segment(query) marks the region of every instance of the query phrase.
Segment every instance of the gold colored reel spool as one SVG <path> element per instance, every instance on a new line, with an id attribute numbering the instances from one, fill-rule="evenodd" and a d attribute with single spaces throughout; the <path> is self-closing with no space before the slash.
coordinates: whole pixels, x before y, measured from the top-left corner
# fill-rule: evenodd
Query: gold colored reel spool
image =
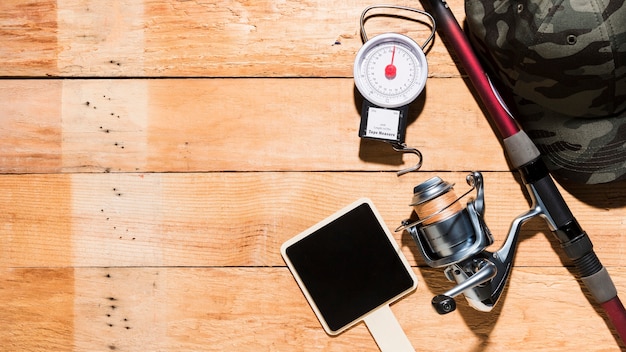
<path id="1" fill-rule="evenodd" d="M 413 208 L 420 219 L 424 219 L 422 223 L 423 225 L 427 225 L 439 222 L 449 218 L 464 209 L 459 201 L 459 199 L 451 188 L 447 192 L 435 198 L 420 204 L 415 204 Z"/>

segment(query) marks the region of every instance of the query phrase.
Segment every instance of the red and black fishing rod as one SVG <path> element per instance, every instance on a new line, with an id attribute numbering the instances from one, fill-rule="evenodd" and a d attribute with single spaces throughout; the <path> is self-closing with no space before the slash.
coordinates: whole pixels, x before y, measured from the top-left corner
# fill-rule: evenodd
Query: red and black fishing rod
<path id="1" fill-rule="evenodd" d="M 532 201 L 532 208 L 547 221 L 548 225 L 567 255 L 573 262 L 582 281 L 599 305 L 603 308 L 622 341 L 626 343 L 626 311 L 618 296 L 617 291 L 606 269 L 595 254 L 591 240 L 575 219 L 557 188 L 540 156 L 538 149 L 516 122 L 488 77 L 464 32 L 444 0 L 421 0 L 425 8 L 431 12 L 437 23 L 437 29 L 455 54 L 485 108 L 488 112 L 488 117 L 497 129 L 502 139 L 506 154 L 514 168 L 519 171 Z"/>

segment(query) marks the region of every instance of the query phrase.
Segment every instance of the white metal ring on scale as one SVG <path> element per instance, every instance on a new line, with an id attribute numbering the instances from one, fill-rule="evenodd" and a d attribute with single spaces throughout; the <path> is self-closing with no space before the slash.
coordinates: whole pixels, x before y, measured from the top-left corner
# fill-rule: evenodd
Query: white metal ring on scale
<path id="1" fill-rule="evenodd" d="M 428 73 L 426 58 L 420 46 L 411 39 L 403 35 L 395 33 L 385 33 L 368 40 L 357 53 L 354 66 L 354 78 L 356 87 L 365 99 L 378 106 L 388 108 L 400 107 L 408 104 L 417 98 L 424 88 Z M 394 66 L 393 70 L 385 69 Z"/>

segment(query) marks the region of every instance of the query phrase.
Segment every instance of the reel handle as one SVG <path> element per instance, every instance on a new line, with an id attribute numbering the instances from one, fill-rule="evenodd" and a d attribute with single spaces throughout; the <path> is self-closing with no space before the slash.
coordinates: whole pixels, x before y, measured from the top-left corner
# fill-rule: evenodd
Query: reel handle
<path id="1" fill-rule="evenodd" d="M 442 315 L 450 313 L 456 309 L 456 303 L 454 298 L 444 295 L 437 295 L 432 299 L 431 303 L 438 314 Z"/>

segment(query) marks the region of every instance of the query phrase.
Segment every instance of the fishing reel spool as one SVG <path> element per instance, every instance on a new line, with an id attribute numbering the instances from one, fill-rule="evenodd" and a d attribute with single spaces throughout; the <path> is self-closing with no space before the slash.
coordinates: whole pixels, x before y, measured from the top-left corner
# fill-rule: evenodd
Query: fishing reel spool
<path id="1" fill-rule="evenodd" d="M 456 310 L 455 297 L 463 293 L 470 305 L 480 311 L 490 311 L 498 301 L 507 280 L 513 257 L 518 228 L 512 230 L 503 247 L 494 253 L 484 250 L 495 241 L 484 220 L 484 191 L 482 174 L 474 171 L 465 178 L 471 188 L 459 197 L 455 196 L 453 185 L 438 177 L 434 177 L 416 186 L 411 204 L 418 218 L 415 222 L 407 219 L 395 231 L 407 230 L 417 245 L 426 263 L 431 267 L 444 269 L 445 276 L 457 285 L 446 292 L 433 298 L 432 303 L 438 314 L 445 314 Z M 476 198 L 470 198 L 464 207 L 460 200 L 476 189 Z"/>

